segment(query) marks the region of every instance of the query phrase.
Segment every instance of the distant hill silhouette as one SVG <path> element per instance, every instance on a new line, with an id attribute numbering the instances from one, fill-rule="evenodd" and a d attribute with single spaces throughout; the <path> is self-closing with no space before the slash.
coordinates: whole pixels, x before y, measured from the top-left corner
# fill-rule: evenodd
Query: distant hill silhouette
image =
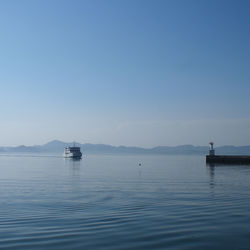
<path id="1" fill-rule="evenodd" d="M 206 155 L 208 152 L 208 146 L 195 146 L 191 145 L 169 146 L 160 146 L 152 148 L 131 147 L 125 146 L 115 146 L 103 144 L 93 144 L 87 143 L 83 144 L 75 142 L 75 145 L 80 146 L 84 153 L 101 154 L 144 154 L 167 155 L 179 155 L 183 154 L 188 155 Z M 73 142 L 63 142 L 58 140 L 54 140 L 42 145 L 27 146 L 23 145 L 15 147 L 0 147 L 0 152 L 3 153 L 63 153 L 64 147 L 73 145 Z M 250 155 L 250 145 L 248 146 L 221 146 L 215 148 L 217 154 L 223 154 Z"/>

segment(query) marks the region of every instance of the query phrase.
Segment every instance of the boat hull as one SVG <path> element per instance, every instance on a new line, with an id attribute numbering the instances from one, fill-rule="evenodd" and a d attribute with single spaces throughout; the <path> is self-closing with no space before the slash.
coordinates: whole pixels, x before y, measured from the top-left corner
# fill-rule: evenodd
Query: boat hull
<path id="1" fill-rule="evenodd" d="M 75 155 L 73 154 L 63 154 L 63 157 L 66 158 L 82 158 L 82 154 Z"/>

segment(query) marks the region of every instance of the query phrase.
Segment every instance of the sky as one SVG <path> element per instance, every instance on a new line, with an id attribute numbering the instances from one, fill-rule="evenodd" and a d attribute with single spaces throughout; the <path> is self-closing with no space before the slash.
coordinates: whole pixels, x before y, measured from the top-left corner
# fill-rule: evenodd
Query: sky
<path id="1" fill-rule="evenodd" d="M 186 144 L 207 145 L 209 141 L 214 141 L 216 145 L 250 145 L 250 17 L 249 13 L 250 1 L 236 0 L 84 0 L 0 0 L 0 146 L 7 146 L 43 144 L 55 139 L 68 142 L 75 141 L 83 143 L 101 143 L 115 145 L 150 147 L 161 145 L 173 146 Z"/>

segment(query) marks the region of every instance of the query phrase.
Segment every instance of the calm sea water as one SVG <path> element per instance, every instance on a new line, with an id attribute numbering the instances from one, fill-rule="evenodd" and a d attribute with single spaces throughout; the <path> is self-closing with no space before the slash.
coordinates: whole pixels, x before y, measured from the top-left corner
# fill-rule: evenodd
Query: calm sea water
<path id="1" fill-rule="evenodd" d="M 196 156 L 99 156 L 89 155 L 79 161 L 55 157 L 0 156 L 0 249 L 7 249 L 116 249 L 250 249 L 250 166 L 205 166 L 204 157 Z"/>

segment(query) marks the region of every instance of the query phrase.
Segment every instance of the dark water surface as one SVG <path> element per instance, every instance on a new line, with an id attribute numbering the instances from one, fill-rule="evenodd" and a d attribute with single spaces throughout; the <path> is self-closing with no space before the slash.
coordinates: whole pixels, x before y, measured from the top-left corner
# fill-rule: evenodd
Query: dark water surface
<path id="1" fill-rule="evenodd" d="M 196 156 L 98 156 L 90 155 L 79 161 L 68 160 L 58 157 L 28 157 L 0 156 L 0 249 L 116 249 L 250 249 L 250 166 L 220 166 L 212 167 L 206 166 L 204 157 Z"/>

